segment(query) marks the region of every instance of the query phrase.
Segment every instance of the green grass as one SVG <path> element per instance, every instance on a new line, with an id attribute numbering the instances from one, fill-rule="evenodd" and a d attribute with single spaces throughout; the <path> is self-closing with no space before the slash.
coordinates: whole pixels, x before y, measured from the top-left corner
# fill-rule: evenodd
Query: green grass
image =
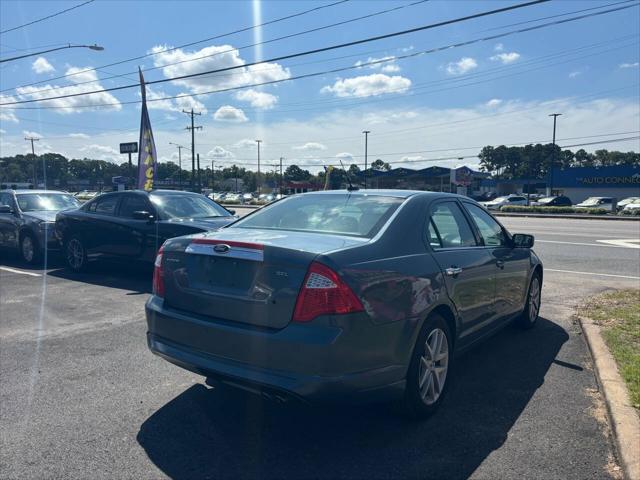
<path id="1" fill-rule="evenodd" d="M 633 289 L 606 293 L 591 299 L 580 312 L 581 316 L 589 317 L 601 326 L 603 337 L 618 365 L 620 373 L 627 385 L 633 406 L 640 410 L 640 289 Z"/>

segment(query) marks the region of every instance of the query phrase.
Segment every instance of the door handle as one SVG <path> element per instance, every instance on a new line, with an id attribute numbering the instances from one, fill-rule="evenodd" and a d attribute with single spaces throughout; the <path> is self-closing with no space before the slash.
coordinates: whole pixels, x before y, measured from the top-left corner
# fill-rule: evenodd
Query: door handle
<path id="1" fill-rule="evenodd" d="M 461 273 L 463 269 L 458 267 L 450 267 L 445 270 L 445 273 L 449 276 L 455 277 Z"/>
<path id="2" fill-rule="evenodd" d="M 504 261 L 500 260 L 497 260 L 496 262 L 496 266 L 501 269 L 505 268 L 504 267 Z"/>

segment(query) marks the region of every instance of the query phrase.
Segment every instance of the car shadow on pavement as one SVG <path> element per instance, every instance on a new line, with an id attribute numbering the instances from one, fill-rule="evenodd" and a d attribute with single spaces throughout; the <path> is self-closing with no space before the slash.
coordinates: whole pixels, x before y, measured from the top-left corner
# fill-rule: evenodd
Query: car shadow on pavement
<path id="1" fill-rule="evenodd" d="M 282 405 L 263 400 L 257 396 L 225 388 L 210 389 L 201 384 L 193 386 L 159 409 L 141 425 L 137 439 L 153 463 L 168 476 L 175 479 L 214 478 L 468 478 L 488 456 L 505 442 L 508 433 L 544 379 L 559 350 L 569 337 L 565 329 L 541 317 L 536 328 L 525 332 L 509 327 L 458 359 L 453 383 L 445 403 L 435 416 L 424 422 L 414 422 L 400 415 L 387 405 L 353 406 L 322 408 L 290 403 Z"/>
<path id="2" fill-rule="evenodd" d="M 152 290 L 152 285 L 153 265 L 139 262 L 133 262 L 128 264 L 123 262 L 107 262 L 97 261 L 89 264 L 86 272 L 77 273 L 65 267 L 55 270 L 49 271 L 48 275 L 73 281 L 85 283 L 103 287 L 120 289 L 131 291 L 126 295 L 133 295 L 150 294 Z"/>

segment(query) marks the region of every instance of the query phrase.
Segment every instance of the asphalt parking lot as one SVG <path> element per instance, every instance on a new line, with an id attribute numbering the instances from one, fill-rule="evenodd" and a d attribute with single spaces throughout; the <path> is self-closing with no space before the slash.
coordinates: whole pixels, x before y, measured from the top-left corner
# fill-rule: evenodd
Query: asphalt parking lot
<path id="1" fill-rule="evenodd" d="M 421 424 L 408 421 L 386 406 L 316 408 L 270 403 L 248 394 L 204 386 L 202 379 L 157 358 L 147 351 L 143 307 L 151 288 L 151 267 L 95 265 L 87 274 L 71 274 L 53 254 L 46 269 L 26 268 L 6 252 L 0 253 L 0 477 L 5 478 L 416 478 L 576 478 L 609 478 L 617 475 L 613 448 L 587 347 L 571 317 L 574 306 L 584 298 L 607 289 L 640 286 L 640 221 L 569 220 L 507 217 L 500 219 L 511 231 L 536 234 L 536 251 L 546 264 L 540 325 L 527 333 L 509 327 L 460 359 L 449 399 L 436 416 Z"/>

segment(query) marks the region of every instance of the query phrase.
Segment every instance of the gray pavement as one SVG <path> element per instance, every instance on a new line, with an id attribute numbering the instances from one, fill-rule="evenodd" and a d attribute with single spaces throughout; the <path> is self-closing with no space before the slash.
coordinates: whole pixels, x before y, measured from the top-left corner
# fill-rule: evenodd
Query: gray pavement
<path id="1" fill-rule="evenodd" d="M 54 255 L 47 271 L 26 268 L 6 253 L 0 253 L 0 478 L 382 478 L 468 478 L 487 479 L 520 478 L 608 478 L 615 473 L 613 449 L 589 355 L 578 326 L 571 321 L 572 308 L 584 298 L 607 289 L 640 285 L 640 250 L 632 245 L 640 238 L 640 223 L 520 218 L 501 219 L 511 231 L 537 234 L 536 250 L 546 264 L 542 317 L 537 327 L 525 333 L 509 327 L 460 359 L 448 403 L 431 419 L 423 423 L 410 423 L 385 406 L 318 408 L 272 404 L 243 393 L 205 387 L 201 378 L 164 362 L 146 351 L 143 305 L 150 291 L 150 268 L 99 265 L 83 275 L 69 273 Z M 608 244 L 601 240 L 632 240 Z"/>

